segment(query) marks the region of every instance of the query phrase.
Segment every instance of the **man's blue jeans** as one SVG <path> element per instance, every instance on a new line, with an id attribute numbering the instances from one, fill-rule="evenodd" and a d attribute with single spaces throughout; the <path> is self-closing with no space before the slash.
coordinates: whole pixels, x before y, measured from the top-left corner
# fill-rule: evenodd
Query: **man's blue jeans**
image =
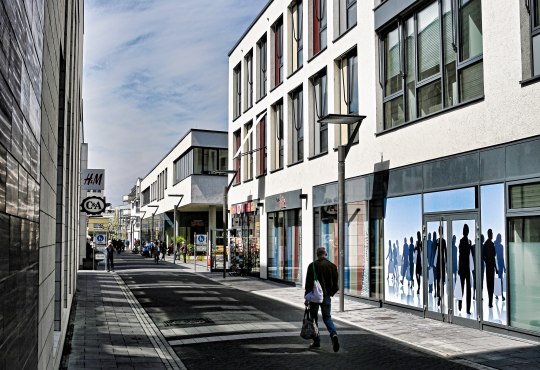
<path id="1" fill-rule="evenodd" d="M 310 309 L 311 317 L 314 318 L 318 326 L 318 317 L 319 305 L 321 308 L 321 312 L 324 324 L 326 325 L 326 327 L 330 334 L 330 336 L 337 335 L 336 329 L 334 324 L 331 318 L 331 298 L 331 296 L 324 297 L 323 302 L 320 304 L 310 302 Z M 321 343 L 320 342 L 320 335 L 313 341 L 317 344 Z"/>

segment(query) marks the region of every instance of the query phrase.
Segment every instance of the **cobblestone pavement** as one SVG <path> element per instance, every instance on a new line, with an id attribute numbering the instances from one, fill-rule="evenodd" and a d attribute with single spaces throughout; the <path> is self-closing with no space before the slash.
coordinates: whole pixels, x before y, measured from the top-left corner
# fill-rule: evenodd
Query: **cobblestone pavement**
<path id="1" fill-rule="evenodd" d="M 355 368 L 362 366 L 369 368 L 463 368 L 540 369 L 540 343 L 445 323 L 390 309 L 376 307 L 358 300 L 345 299 L 345 312 L 337 312 L 338 300 L 334 299 L 332 314 L 343 342 L 341 351 L 333 354 L 327 334 L 323 336 L 322 349 L 317 352 L 306 350 L 307 342 L 298 337 L 303 306 L 302 289 L 255 278 L 227 276 L 224 280 L 221 273 L 209 273 L 201 263 L 195 275 L 193 264 L 162 262 L 158 265 L 137 255 L 125 255 L 117 259 L 117 273 L 97 272 L 80 272 L 78 279 L 78 297 L 70 352 L 65 350 L 64 364 L 70 369 L 87 368 L 165 369 L 288 368 Z M 213 318 L 212 322 L 204 322 L 205 317 Z M 205 292 L 203 296 L 193 292 Z"/>

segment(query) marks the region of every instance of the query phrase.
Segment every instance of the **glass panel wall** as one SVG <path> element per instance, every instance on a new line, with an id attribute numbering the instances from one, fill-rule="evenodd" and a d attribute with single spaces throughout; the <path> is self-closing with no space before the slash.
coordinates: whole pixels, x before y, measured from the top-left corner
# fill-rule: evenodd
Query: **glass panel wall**
<path id="1" fill-rule="evenodd" d="M 386 301 L 422 308 L 423 302 L 422 265 L 422 252 L 423 248 L 421 236 L 422 224 L 422 201 L 421 194 L 387 199 L 384 223 L 384 275 L 386 279 L 385 290 L 385 297 Z"/>
<path id="2" fill-rule="evenodd" d="M 433 212 L 450 211 L 472 209 L 476 209 L 476 189 L 472 187 L 468 188 L 428 193 L 424 194 L 424 212 Z"/>
<path id="3" fill-rule="evenodd" d="M 301 283 L 302 279 L 301 247 L 302 243 L 301 236 L 301 226 L 302 222 L 300 209 L 268 213 L 268 231 L 267 235 L 268 255 L 268 277 L 297 283 Z"/>
<path id="4" fill-rule="evenodd" d="M 513 218 L 509 220 L 509 277 L 511 297 L 510 298 L 510 325 L 519 328 L 540 332 L 540 319 L 538 313 L 540 310 L 540 281 L 537 276 L 540 276 L 540 216 L 534 217 L 525 217 Z"/>
<path id="5" fill-rule="evenodd" d="M 503 325 L 507 325 L 506 276 L 506 236 L 505 219 L 504 188 L 504 184 L 496 184 L 481 187 L 481 218 L 482 232 L 480 237 L 482 245 L 481 277 L 482 277 L 482 300 L 483 320 Z"/>

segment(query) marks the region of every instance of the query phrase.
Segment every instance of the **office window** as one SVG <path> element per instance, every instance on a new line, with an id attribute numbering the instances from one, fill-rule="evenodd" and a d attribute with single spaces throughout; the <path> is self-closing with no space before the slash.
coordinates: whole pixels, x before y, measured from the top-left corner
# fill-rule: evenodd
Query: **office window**
<path id="1" fill-rule="evenodd" d="M 254 123 L 250 122 L 244 126 L 244 150 L 243 154 L 244 158 L 244 180 L 251 180 L 253 177 L 253 134 L 252 129 Z"/>
<path id="2" fill-rule="evenodd" d="M 334 27 L 335 35 L 337 36 L 341 35 L 356 25 L 357 21 L 357 0 L 337 0 L 337 9 L 334 10 L 334 19 L 335 29 Z"/>
<path id="3" fill-rule="evenodd" d="M 233 153 L 234 169 L 236 172 L 236 176 L 234 180 L 234 184 L 239 184 L 241 181 L 240 177 L 241 159 L 241 153 L 240 149 L 241 141 L 241 130 L 239 129 L 233 133 Z"/>
<path id="4" fill-rule="evenodd" d="M 257 148 L 256 152 L 257 162 L 257 171 L 256 175 L 261 176 L 266 175 L 267 165 L 267 158 L 266 135 L 266 114 L 259 120 L 257 127 Z"/>
<path id="5" fill-rule="evenodd" d="M 380 44 L 382 56 L 380 66 L 383 95 L 384 129 L 388 129 L 412 120 L 432 114 L 457 104 L 483 96 L 482 26 L 481 19 L 481 0 L 443 0 L 433 2 L 403 19 L 397 20 L 395 25 L 382 35 Z"/>
<path id="6" fill-rule="evenodd" d="M 314 76 L 311 80 L 313 89 L 313 102 L 314 100 L 313 109 L 314 109 L 312 131 L 313 150 L 311 154 L 315 155 L 328 152 L 328 125 L 325 123 L 320 123 L 317 121 L 328 113 L 328 104 L 327 77 L 326 70 L 323 71 Z"/>
<path id="7" fill-rule="evenodd" d="M 312 55 L 314 55 L 325 49 L 327 46 L 327 0 L 311 0 L 312 8 L 313 19 L 311 20 L 313 33 L 312 31 L 313 48 Z"/>
<path id="8" fill-rule="evenodd" d="M 290 131 L 292 139 L 291 144 L 291 157 L 290 162 L 295 163 L 303 160 L 304 133 L 303 104 L 303 92 L 302 88 L 298 88 L 290 94 L 291 102 L 291 120 Z"/>
<path id="9" fill-rule="evenodd" d="M 258 88 L 257 92 L 257 99 L 260 99 L 266 96 L 267 90 L 267 42 L 266 35 L 264 35 L 257 44 L 257 61 L 258 65 L 257 72 L 257 84 Z"/>
<path id="10" fill-rule="evenodd" d="M 245 108 L 246 110 L 252 107 L 253 103 L 253 52 L 251 51 L 245 56 L 245 92 L 246 90 L 245 99 Z"/>
<path id="11" fill-rule="evenodd" d="M 273 87 L 278 86 L 283 80 L 284 67 L 283 66 L 283 20 L 281 19 L 275 23 L 273 27 L 274 45 L 274 51 L 273 62 L 274 70 Z"/>
<path id="12" fill-rule="evenodd" d="M 240 63 L 233 69 L 233 106 L 234 104 L 233 111 L 233 117 L 236 118 L 241 115 L 241 97 L 242 93 L 241 76 L 241 67 Z"/>
<path id="13" fill-rule="evenodd" d="M 303 4 L 301 0 L 298 0 L 290 9 L 291 15 L 291 19 L 292 31 L 290 34 L 290 42 L 292 47 L 292 51 L 290 54 L 290 60 L 291 72 L 295 71 L 303 65 Z"/>
<path id="14" fill-rule="evenodd" d="M 283 102 L 281 101 L 273 105 L 272 109 L 273 113 L 272 128 L 272 139 L 271 137 L 272 151 L 271 153 L 272 157 L 272 169 L 275 170 L 283 168 L 284 156 L 284 121 Z"/>
<path id="15" fill-rule="evenodd" d="M 358 91 L 358 75 L 357 54 L 356 49 L 354 49 L 341 58 L 338 62 L 339 68 L 339 81 L 335 81 L 339 84 L 339 93 L 340 99 L 339 112 L 342 114 L 356 114 L 359 112 Z M 355 125 L 342 125 L 341 130 L 341 144 L 345 144 L 352 133 L 354 129 Z M 353 140 L 353 142 L 358 142 L 358 133 Z"/>

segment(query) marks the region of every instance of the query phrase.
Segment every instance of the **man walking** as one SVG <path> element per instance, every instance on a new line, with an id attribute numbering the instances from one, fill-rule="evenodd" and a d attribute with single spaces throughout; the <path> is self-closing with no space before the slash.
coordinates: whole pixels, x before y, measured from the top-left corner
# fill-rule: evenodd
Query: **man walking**
<path id="1" fill-rule="evenodd" d="M 112 240 L 109 240 L 106 248 L 105 251 L 106 264 L 107 272 L 112 271 L 114 272 L 114 260 L 113 255 L 115 248 L 114 248 Z"/>
<path id="2" fill-rule="evenodd" d="M 311 316 L 318 324 L 318 311 L 320 305 L 323 320 L 330 334 L 334 352 L 338 352 L 340 347 L 335 326 L 331 318 L 331 298 L 338 290 L 338 274 L 336 265 L 326 259 L 327 254 L 325 247 L 320 247 L 316 249 L 317 260 L 308 265 L 306 278 L 305 295 L 313 290 L 314 282 L 314 270 L 323 291 L 323 302 L 320 304 L 306 301 L 306 306 L 309 302 Z M 318 335 L 310 346 L 310 350 L 320 348 L 320 335 Z"/>

